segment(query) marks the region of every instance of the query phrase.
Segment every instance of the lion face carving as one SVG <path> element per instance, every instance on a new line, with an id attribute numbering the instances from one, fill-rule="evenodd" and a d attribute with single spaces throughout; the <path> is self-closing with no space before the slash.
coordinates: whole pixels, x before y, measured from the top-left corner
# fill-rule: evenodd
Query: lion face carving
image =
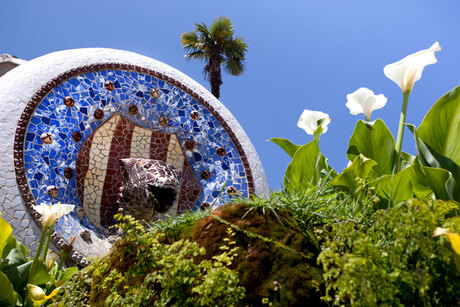
<path id="1" fill-rule="evenodd" d="M 123 177 L 123 183 L 118 192 L 117 199 L 117 204 L 122 210 L 124 214 L 132 215 L 134 218 L 142 220 L 150 220 L 154 218 L 155 213 L 164 213 L 177 204 L 180 188 L 183 178 L 183 173 L 175 167 L 163 161 L 150 159 L 134 158 L 119 159 L 119 162 Z"/>

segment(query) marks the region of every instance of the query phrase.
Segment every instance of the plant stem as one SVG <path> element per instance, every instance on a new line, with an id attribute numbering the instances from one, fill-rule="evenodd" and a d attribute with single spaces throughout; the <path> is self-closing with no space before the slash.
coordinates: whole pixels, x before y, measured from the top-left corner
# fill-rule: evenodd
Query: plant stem
<path id="1" fill-rule="evenodd" d="M 409 90 L 403 93 L 403 103 L 400 118 L 399 127 L 397 137 L 395 152 L 396 157 L 395 173 L 399 172 L 401 168 L 401 153 L 402 143 L 404 131 L 404 127 L 408 102 L 409 97 L 410 93 L 410 90 Z"/>
<path id="2" fill-rule="evenodd" d="M 47 227 L 43 227 L 39 243 L 37 250 L 34 256 L 34 258 L 30 269 L 27 283 L 30 283 L 35 272 L 42 249 L 45 237 L 46 237 L 48 227 L 46 226 Z"/>
<path id="3" fill-rule="evenodd" d="M 42 260 L 45 262 L 46 260 L 47 253 L 51 237 L 52 233 L 52 230 L 53 226 L 48 226 L 47 229 L 48 229 L 47 238 L 45 244 L 45 246 L 43 250 Z"/>
<path id="4" fill-rule="evenodd" d="M 63 250 L 61 250 L 61 256 L 60 261 L 56 270 L 55 276 L 55 280 L 58 280 L 59 275 L 65 261 L 69 254 L 69 251 Z"/>

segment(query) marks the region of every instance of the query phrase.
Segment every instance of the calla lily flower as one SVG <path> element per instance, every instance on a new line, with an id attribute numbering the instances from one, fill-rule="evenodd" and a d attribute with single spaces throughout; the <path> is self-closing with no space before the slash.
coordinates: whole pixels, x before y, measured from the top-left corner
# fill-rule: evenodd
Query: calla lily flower
<path id="1" fill-rule="evenodd" d="M 401 88 L 403 93 L 407 92 L 412 90 L 414 83 L 420 79 L 425 66 L 438 62 L 435 56 L 435 52 L 442 50 L 438 42 L 436 42 L 428 49 L 423 50 L 410 55 L 399 61 L 385 66 L 384 69 L 384 73 L 387 77 L 393 81 Z"/>
<path id="2" fill-rule="evenodd" d="M 50 269 L 51 269 L 60 257 L 56 252 L 52 251 L 48 251 L 47 255 L 46 256 L 45 264 L 49 270 Z"/>
<path id="3" fill-rule="evenodd" d="M 41 216 L 41 220 L 43 228 L 44 227 L 49 226 L 53 226 L 57 219 L 61 219 L 60 218 L 74 210 L 75 205 L 63 204 L 59 203 L 57 204 L 53 204 L 48 206 L 44 205 L 33 206 L 33 209 L 38 212 Z"/>
<path id="4" fill-rule="evenodd" d="M 350 94 L 347 95 L 347 101 L 346 106 L 350 109 L 350 114 L 355 115 L 363 113 L 367 121 L 370 121 L 372 111 L 379 109 L 385 106 L 387 99 L 383 94 L 376 95 L 369 89 L 363 87 Z"/>
<path id="5" fill-rule="evenodd" d="M 447 236 L 450 242 L 453 249 L 457 255 L 460 255 L 460 235 L 452 232 L 450 229 L 445 228 L 437 227 L 433 235 L 434 237 L 443 235 Z"/>
<path id="6" fill-rule="evenodd" d="M 331 121 L 328 114 L 318 111 L 313 111 L 305 109 L 302 114 L 298 122 L 297 126 L 305 131 L 307 134 L 314 135 L 314 133 L 317 129 L 319 127 L 318 122 L 322 120 L 321 126 L 324 134 L 328 130 L 327 126 Z"/>
<path id="7" fill-rule="evenodd" d="M 54 289 L 50 294 L 51 295 L 46 295 L 42 288 L 38 286 L 30 284 L 27 284 L 28 294 L 33 303 L 33 306 L 37 306 L 44 305 L 48 299 L 52 298 L 53 297 L 58 293 L 59 289 L 59 288 Z"/>

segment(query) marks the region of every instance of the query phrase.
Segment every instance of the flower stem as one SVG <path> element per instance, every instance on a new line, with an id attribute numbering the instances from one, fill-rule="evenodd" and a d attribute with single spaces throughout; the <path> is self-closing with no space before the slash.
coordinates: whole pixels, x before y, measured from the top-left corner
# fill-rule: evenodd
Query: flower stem
<path id="1" fill-rule="evenodd" d="M 42 260 L 45 262 L 46 260 L 47 253 L 49 246 L 52 233 L 52 230 L 53 226 L 49 226 L 47 227 L 48 231 L 47 236 L 44 249 L 43 250 Z"/>
<path id="2" fill-rule="evenodd" d="M 395 152 L 396 157 L 395 173 L 399 172 L 401 168 L 401 153 L 402 143 L 404 131 L 404 127 L 408 102 L 409 97 L 410 93 L 410 90 L 409 90 L 403 93 L 403 103 L 400 118 L 399 127 L 397 137 Z"/>
<path id="3" fill-rule="evenodd" d="M 32 278 L 35 273 L 36 268 L 38 264 L 38 260 L 39 260 L 43 245 L 45 237 L 46 237 L 48 227 L 46 226 L 42 228 L 42 231 L 38 247 L 36 252 L 30 269 L 27 284 L 31 283 Z"/>
<path id="4" fill-rule="evenodd" d="M 54 275 L 55 280 L 58 280 L 58 278 L 61 272 L 61 270 L 65 261 L 69 254 L 69 251 L 63 250 L 61 250 L 61 256 L 60 261 L 56 270 L 55 277 Z"/>

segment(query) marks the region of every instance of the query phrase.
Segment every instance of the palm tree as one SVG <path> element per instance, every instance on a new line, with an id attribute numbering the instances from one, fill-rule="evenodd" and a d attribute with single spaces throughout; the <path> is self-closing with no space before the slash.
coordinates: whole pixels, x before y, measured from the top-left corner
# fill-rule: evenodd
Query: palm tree
<path id="1" fill-rule="evenodd" d="M 212 93 L 216 98 L 220 98 L 220 85 L 222 84 L 221 71 L 221 65 L 223 65 L 224 71 L 235 76 L 242 74 L 245 67 L 244 58 L 248 45 L 243 37 L 233 38 L 234 31 L 232 24 L 229 18 L 225 17 L 218 17 L 211 25 L 209 29 L 204 23 L 202 24 L 195 23 L 195 31 L 186 32 L 181 35 L 181 46 L 189 53 L 185 55 L 186 59 L 197 59 L 206 63 L 204 70 L 205 78 L 210 80 Z"/>

